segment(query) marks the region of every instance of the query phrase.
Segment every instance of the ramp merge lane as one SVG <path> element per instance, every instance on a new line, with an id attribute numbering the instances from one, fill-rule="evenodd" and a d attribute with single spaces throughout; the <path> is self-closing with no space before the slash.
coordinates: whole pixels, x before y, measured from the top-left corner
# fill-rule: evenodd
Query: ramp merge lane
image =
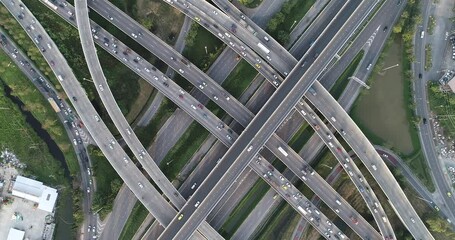
<path id="1" fill-rule="evenodd" d="M 128 61 L 124 63 L 139 75 L 156 88 L 206 128 L 227 146 L 231 145 L 231 141 L 224 135 L 214 127 L 220 120 L 210 112 L 206 112 L 205 118 L 199 112 L 202 110 L 194 110 L 189 106 L 193 103 L 195 107 L 200 102 L 194 103 L 196 100 L 182 91 L 173 81 L 168 81 L 169 85 L 165 87 L 161 84 L 157 84 L 156 80 L 148 79 L 153 76 L 144 75 L 144 71 L 137 71 L 137 66 Z M 380 237 L 376 231 L 340 196 L 317 174 L 313 174 L 311 178 L 306 179 L 306 184 L 327 204 L 331 206 L 336 206 L 335 199 L 339 199 L 345 207 L 340 206 L 340 211 L 343 207 L 342 213 L 339 216 L 357 233 L 362 236 Z M 308 167 L 302 159 L 291 149 L 287 149 L 289 157 L 285 159 L 277 149 L 276 146 L 280 145 L 285 147 L 286 143 L 280 140 L 274 135 L 269 140 L 269 144 L 266 145 L 275 155 L 287 165 L 298 162 Z M 92 25 L 92 27 L 98 29 L 96 33 L 98 38 L 95 42 L 112 54 L 108 46 L 105 45 L 101 39 L 107 38 L 117 42 L 116 43 L 120 49 L 125 47 L 120 41 L 116 40 L 108 33 L 102 29 Z M 245 126 L 253 119 L 253 114 L 241 105 L 239 112 L 246 116 L 247 120 L 240 118 L 235 112 L 232 116 L 243 125 Z M 152 69 L 152 67 L 146 60 L 140 60 L 140 69 L 144 68 Z M 295 174 L 299 174 L 303 166 L 293 165 Z M 351 224 L 350 216 L 355 216 L 358 220 L 358 224 Z M 202 90 L 205 94 L 210 95 L 206 91 L 212 83 L 208 81 L 208 85 Z M 133 58 L 137 56 L 132 50 L 128 57 Z M 176 94 L 183 94 L 187 96 L 182 100 Z M 69 4 L 66 6 L 67 10 L 74 11 Z M 100 95 L 104 95 L 109 89 L 105 89 Z M 164 48 L 164 43 L 159 43 L 160 48 Z M 112 55 L 121 61 L 118 55 L 114 54 Z M 231 106 L 237 104 L 231 99 Z M 163 75 L 156 70 L 156 74 L 160 76 Z M 186 70 L 189 72 L 195 68 L 193 67 Z M 127 140 L 133 135 L 129 135 L 125 137 Z M 257 173 L 262 177 L 264 173 Z M 235 140 L 238 137 L 232 136 Z M 95 78 L 96 86 L 98 83 Z M 102 83 L 104 86 L 108 83 Z M 299 207 L 292 205 L 297 209 Z M 208 237 L 210 240 L 214 237 Z M 143 165 L 144 169 L 148 168 Z M 115 100 L 110 101 L 115 103 Z M 116 114 L 121 116 L 121 113 Z M 123 130 L 126 126 L 121 128 Z M 62 11 L 65 13 L 68 11 Z"/>
<path id="2" fill-rule="evenodd" d="M 316 59 L 313 65 L 303 74 L 300 65 L 292 70 L 289 76 L 277 90 L 252 121 L 225 155 L 217 166 L 188 201 L 181 211 L 179 216 L 173 219 L 170 225 L 168 226 L 160 237 L 160 239 L 186 239 L 190 237 L 195 230 L 217 203 L 238 176 L 245 168 L 253 157 L 259 152 L 265 143 L 311 85 L 334 56 L 351 34 L 350 28 L 358 24 L 354 24 L 365 16 L 362 15 L 358 16 L 354 16 L 343 26 L 335 37 Z M 193 206 L 198 200 L 202 203 L 197 209 Z M 367 3 L 371 4 L 371 1 L 365 1 L 361 4 Z"/>

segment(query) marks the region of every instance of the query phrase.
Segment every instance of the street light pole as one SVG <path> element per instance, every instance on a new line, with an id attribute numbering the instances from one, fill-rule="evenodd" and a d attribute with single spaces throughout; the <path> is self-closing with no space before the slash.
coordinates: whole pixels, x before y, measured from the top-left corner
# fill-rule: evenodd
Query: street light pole
<path id="1" fill-rule="evenodd" d="M 289 30 L 291 30 L 297 22 L 297 20 L 295 20 L 291 26 Z"/>
<path id="2" fill-rule="evenodd" d="M 205 46 L 205 51 L 207 55 L 208 53 L 207 46 Z"/>

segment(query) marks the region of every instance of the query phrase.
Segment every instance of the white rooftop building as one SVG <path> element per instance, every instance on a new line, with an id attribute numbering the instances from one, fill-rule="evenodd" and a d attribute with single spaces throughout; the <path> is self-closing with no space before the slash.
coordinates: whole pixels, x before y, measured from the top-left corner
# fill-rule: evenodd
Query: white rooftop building
<path id="1" fill-rule="evenodd" d="M 57 190 L 46 186 L 41 182 L 31 179 L 20 176 L 17 176 L 16 180 L 13 186 L 12 195 L 19 197 L 38 203 L 38 209 L 40 209 L 48 212 L 52 212 L 58 195 Z"/>
<path id="2" fill-rule="evenodd" d="M 10 228 L 10 230 L 8 234 L 7 240 L 23 240 L 25 235 L 25 232 L 23 231 L 12 228 Z"/>

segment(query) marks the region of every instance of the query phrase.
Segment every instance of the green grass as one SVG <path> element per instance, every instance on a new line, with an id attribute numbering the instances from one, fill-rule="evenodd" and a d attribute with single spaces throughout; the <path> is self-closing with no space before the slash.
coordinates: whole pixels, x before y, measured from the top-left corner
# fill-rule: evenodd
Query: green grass
<path id="1" fill-rule="evenodd" d="M 289 41 L 289 35 L 292 29 L 304 16 L 311 7 L 312 7 L 316 0 L 305 0 L 307 1 L 299 0 L 289 0 L 284 3 L 280 11 L 281 12 L 276 13 L 272 19 L 268 23 L 267 32 L 280 43 L 285 44 Z"/>
<path id="2" fill-rule="evenodd" d="M 208 70 L 211 65 L 222 51 L 224 48 L 224 43 L 211 33 L 201 26 L 197 25 L 197 27 L 194 22 L 190 31 L 196 31 L 196 34 L 194 38 L 194 43 L 189 45 L 187 44 L 183 52 L 183 56 L 185 56 L 189 61 L 193 63 L 204 72 Z M 207 47 L 207 52 L 206 54 L 205 47 Z"/>
<path id="3" fill-rule="evenodd" d="M 425 65 L 424 67 L 427 72 L 432 66 L 432 48 L 430 44 L 426 44 L 425 47 Z"/>
<path id="4" fill-rule="evenodd" d="M 164 98 L 158 110 L 148 125 L 144 127 L 136 127 L 135 130 L 136 135 L 144 146 L 149 146 L 154 138 L 161 127 L 171 115 L 172 115 L 176 108 L 176 106 L 173 102 L 166 98 Z"/>
<path id="5" fill-rule="evenodd" d="M 242 59 L 237 65 L 234 69 L 229 75 L 222 85 L 225 90 L 238 99 L 258 73 L 255 68 L 250 65 L 249 63 Z"/>
<path id="6" fill-rule="evenodd" d="M 432 181 L 431 175 L 430 174 L 428 170 L 428 166 L 422 151 L 418 151 L 412 156 L 410 156 L 404 159 L 406 163 L 411 169 L 417 177 L 427 188 L 430 192 L 434 192 L 435 191 L 435 187 Z"/>
<path id="7" fill-rule="evenodd" d="M 224 238 L 228 238 L 232 237 L 232 236 L 238 228 L 248 216 L 267 192 L 271 188 L 266 182 L 262 180 L 258 180 L 253 186 L 249 192 L 244 197 L 239 203 L 229 216 L 227 220 L 223 225 L 220 231 Z"/>
<path id="8" fill-rule="evenodd" d="M 299 130 L 298 130 L 289 143 L 289 145 L 294 151 L 299 152 L 307 141 L 310 139 L 314 132 L 315 131 L 311 128 L 307 126 L 309 126 L 307 122 L 305 121 Z"/>
<path id="9" fill-rule="evenodd" d="M 0 98 L 0 128 L 0 146 L 2 151 L 6 149 L 16 154 L 20 162 L 24 163 L 28 166 L 24 170 L 24 174 L 35 176 L 40 181 L 53 186 L 60 185 L 64 185 L 68 181 L 64 179 L 63 170 L 59 162 L 51 156 L 46 144 L 41 140 L 37 134 L 25 120 L 25 116 L 23 116 L 18 107 L 9 99 L 2 94 Z M 3 81 L 0 85 L 3 92 Z M 3 73 L 0 76 L 3 77 Z"/>
<path id="10" fill-rule="evenodd" d="M 140 201 L 137 201 L 125 225 L 119 238 L 119 239 L 124 240 L 128 240 L 132 239 L 132 238 L 138 229 L 149 213 L 147 209 L 142 205 Z"/>
<path id="11" fill-rule="evenodd" d="M 181 170 L 188 161 L 199 148 L 201 144 L 205 141 L 209 133 L 205 128 L 196 122 L 193 122 L 171 150 L 168 153 L 161 163 L 160 168 L 167 177 L 172 180 L 176 178 Z"/>
<path id="12" fill-rule="evenodd" d="M 453 116 L 455 116 L 455 103 L 452 93 L 447 93 L 439 91 L 439 84 L 434 82 L 430 82 L 428 86 L 428 96 L 431 110 L 438 116 L 438 120 L 446 133 L 453 138 L 455 135 L 455 123 L 453 120 Z M 426 120 L 429 122 L 429 119 Z"/>
<path id="13" fill-rule="evenodd" d="M 121 186 L 123 181 L 122 180 L 99 149 L 89 145 L 88 150 L 93 166 L 93 176 L 95 177 L 96 189 L 92 207 L 94 211 L 101 209 L 99 212 L 101 219 L 104 219 L 107 214 L 112 210 L 112 205 L 117 193 Z"/>
<path id="14" fill-rule="evenodd" d="M 12 63 L 8 68 L 8 65 L 11 60 L 2 50 L 0 53 L 0 76 L 5 84 L 9 86 L 13 90 L 12 94 L 18 97 L 37 120 L 42 124 L 42 128 L 47 131 L 63 153 L 71 175 L 75 176 L 79 169 L 75 153 L 63 127 L 58 119 L 56 114 L 47 101 L 19 69 Z M 53 175 L 48 173 L 55 171 L 50 169 L 44 170 L 48 166 L 41 166 L 40 163 L 32 163 L 35 155 L 31 154 L 23 157 L 24 161 L 26 159 L 31 161 L 31 166 L 28 167 L 32 169 L 36 167 L 36 171 L 44 171 L 38 174 L 44 182 L 48 181 L 51 175 Z M 23 139 L 13 136 L 15 135 L 5 135 L 8 136 L 12 144 L 24 144 L 20 141 L 11 141 L 11 139 Z M 38 145 L 42 144 L 40 139 L 32 138 Z M 43 160 L 49 156 L 47 147 L 45 147 L 46 154 Z M 9 116 L 2 113 L 2 117 L 6 117 L 6 121 Z M 50 168 L 57 167 L 52 164 L 50 164 Z M 24 126 L 18 129 L 26 129 Z M 52 183 L 56 183 L 54 178 Z M 63 179 L 59 179 L 59 181 L 63 181 Z M 61 172 L 62 170 L 56 171 Z"/>
<path id="15" fill-rule="evenodd" d="M 255 8 L 259 6 L 262 2 L 264 0 L 235 0 L 240 3 L 246 7 L 251 8 Z"/>
<path id="16" fill-rule="evenodd" d="M 77 30 L 67 23 L 49 9 L 40 1 L 26 0 L 24 2 L 47 31 L 47 32 L 54 41 L 72 69 L 74 73 L 79 80 L 97 109 L 106 122 L 110 129 L 114 129 L 110 119 L 106 118 L 107 114 L 102 106 L 101 101 L 98 96 L 93 83 L 81 80 L 84 78 L 91 78 L 83 55 Z M 122 111 L 126 115 L 134 102 L 138 93 L 138 81 L 139 77 L 135 76 L 133 72 L 109 54 L 97 47 L 100 61 L 114 96 Z M 107 30 L 112 31 L 121 36 L 120 40 L 126 40 L 125 44 L 131 44 L 133 50 L 140 50 L 137 43 L 133 43 L 131 39 L 128 41 L 126 37 L 115 31 L 114 27 L 108 27 Z M 90 15 L 95 18 L 104 26 L 107 24 L 98 18 L 94 12 Z"/>
<path id="17" fill-rule="evenodd" d="M 271 215 L 271 217 L 267 219 L 267 221 L 261 229 L 261 231 L 258 231 L 260 234 L 252 238 L 254 239 L 262 240 L 277 239 L 284 239 L 283 233 L 284 234 L 286 229 L 285 226 L 292 221 L 294 216 L 296 212 L 290 205 L 283 201 L 275 210 Z"/>
<path id="18" fill-rule="evenodd" d="M 337 80 L 334 85 L 330 90 L 331 95 L 336 99 L 338 99 L 341 95 L 349 82 L 349 77 L 353 76 L 354 73 L 364 54 L 363 50 L 356 55 L 350 64 L 345 70 L 342 74 Z"/>

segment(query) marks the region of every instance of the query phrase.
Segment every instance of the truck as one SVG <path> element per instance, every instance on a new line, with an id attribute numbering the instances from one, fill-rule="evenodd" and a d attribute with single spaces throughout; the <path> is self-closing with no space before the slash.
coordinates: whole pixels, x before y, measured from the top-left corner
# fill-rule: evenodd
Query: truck
<path id="1" fill-rule="evenodd" d="M 305 215 L 307 215 L 307 212 L 300 206 L 298 206 L 298 210 L 304 214 Z"/>
<path id="2" fill-rule="evenodd" d="M 58 113 L 58 112 L 62 111 L 61 110 L 53 98 L 48 98 L 48 101 L 54 110 L 54 111 Z"/>
<path id="3" fill-rule="evenodd" d="M 279 149 L 278 150 L 286 157 L 288 156 L 288 154 L 281 146 L 277 148 Z"/>
<path id="4" fill-rule="evenodd" d="M 270 50 L 261 43 L 259 43 L 257 44 L 259 48 L 267 54 L 271 53 L 270 52 Z"/>

